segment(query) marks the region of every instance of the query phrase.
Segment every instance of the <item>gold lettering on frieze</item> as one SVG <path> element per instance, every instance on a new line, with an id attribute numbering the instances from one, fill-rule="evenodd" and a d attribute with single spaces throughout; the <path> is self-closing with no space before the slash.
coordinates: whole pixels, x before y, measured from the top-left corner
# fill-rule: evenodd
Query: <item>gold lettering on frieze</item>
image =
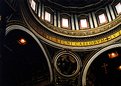
<path id="1" fill-rule="evenodd" d="M 51 40 L 51 36 L 46 35 L 46 38 L 49 40 Z"/>
<path id="2" fill-rule="evenodd" d="M 94 41 L 90 41 L 89 44 L 90 45 L 94 45 Z"/>
<path id="3" fill-rule="evenodd" d="M 88 46 L 88 42 L 84 42 L 84 46 Z"/>
<path id="4" fill-rule="evenodd" d="M 80 46 L 81 45 L 80 42 L 76 42 L 76 46 Z"/>
<path id="5" fill-rule="evenodd" d="M 107 38 L 104 38 L 104 42 L 107 42 L 108 41 Z"/>
<path id="6" fill-rule="evenodd" d="M 84 46 L 85 45 L 84 42 L 81 42 L 81 46 Z"/>
<path id="7" fill-rule="evenodd" d="M 88 46 L 90 46 L 90 42 L 88 42 L 84 43 Z"/>
<path id="8" fill-rule="evenodd" d="M 47 34 L 45 38 L 48 39 L 49 37 Z"/>
<path id="9" fill-rule="evenodd" d="M 107 41 L 107 38 L 104 38 L 100 40 L 100 43 L 103 43 Z"/>
<path id="10" fill-rule="evenodd" d="M 75 42 L 72 42 L 72 46 L 75 46 Z"/>
<path id="11" fill-rule="evenodd" d="M 56 38 L 52 38 L 53 43 L 54 42 L 57 42 Z"/>
<path id="12" fill-rule="evenodd" d="M 114 39 L 115 38 L 114 33 L 112 36 L 111 34 L 111 39 Z"/>
<path id="13" fill-rule="evenodd" d="M 113 35 L 116 37 L 118 37 L 120 34 L 120 32 L 118 32 Z"/>
<path id="14" fill-rule="evenodd" d="M 113 37 L 109 36 L 107 38 L 108 41 L 112 40 L 112 38 Z"/>
<path id="15" fill-rule="evenodd" d="M 69 45 L 70 47 L 71 43 L 70 41 L 69 41 L 65 41 L 65 45 Z"/>
<path id="16" fill-rule="evenodd" d="M 61 40 L 59 39 L 57 39 L 57 43 L 61 43 Z"/>
<path id="17" fill-rule="evenodd" d="M 84 46 L 84 42 L 80 42 L 80 46 Z"/>
<path id="18" fill-rule="evenodd" d="M 49 35 L 49 40 L 53 41 L 52 40 L 52 37 L 50 36 Z"/>
<path id="19" fill-rule="evenodd" d="M 56 43 L 68 46 L 74 46 L 79 47 L 77 46 L 81 47 L 84 46 L 82 47 L 87 46 L 91 46 L 101 44 L 107 42 L 116 38 L 120 36 L 121 36 L 121 30 L 111 35 L 97 40 L 89 41 L 84 41 L 86 42 L 82 41 L 78 42 L 79 41 L 68 41 L 56 38 L 57 37 L 53 37 L 48 35 L 44 36 L 47 37 L 45 38 Z"/>
<path id="20" fill-rule="evenodd" d="M 61 44 L 65 44 L 64 41 L 65 40 L 61 40 L 60 44 L 61 42 Z"/>

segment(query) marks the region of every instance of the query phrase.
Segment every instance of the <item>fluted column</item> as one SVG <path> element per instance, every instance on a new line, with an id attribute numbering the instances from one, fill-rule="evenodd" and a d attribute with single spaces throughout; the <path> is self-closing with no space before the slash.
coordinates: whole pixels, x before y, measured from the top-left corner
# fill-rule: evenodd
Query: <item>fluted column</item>
<path id="1" fill-rule="evenodd" d="M 73 14 L 71 16 L 71 23 L 72 27 L 71 25 L 73 31 L 74 29 L 75 31 L 75 27 Z"/>
<path id="2" fill-rule="evenodd" d="M 106 5 L 105 10 L 106 8 L 106 12 L 109 22 L 112 21 L 111 18 L 111 17 L 108 7 Z"/>
<path id="3" fill-rule="evenodd" d="M 44 19 L 44 4 L 42 4 L 42 19 Z"/>
<path id="4" fill-rule="evenodd" d="M 54 12 L 54 26 L 57 26 L 57 14 L 58 13 Z"/>
<path id="5" fill-rule="evenodd" d="M 42 14 L 41 9 L 41 2 L 39 2 L 38 12 L 38 16 L 41 17 L 41 12 Z"/>
<path id="6" fill-rule="evenodd" d="M 96 17 L 94 12 L 92 12 L 93 22 L 94 20 L 94 26 L 97 27 L 98 27 L 98 25 Z"/>
<path id="7" fill-rule="evenodd" d="M 61 27 L 61 21 L 60 17 L 60 13 L 59 11 L 57 16 L 58 16 L 57 22 L 58 20 L 58 27 Z"/>
<path id="8" fill-rule="evenodd" d="M 109 5 L 109 9 L 111 14 L 111 16 L 113 20 L 116 18 L 113 10 L 111 5 Z"/>
<path id="9" fill-rule="evenodd" d="M 79 26 L 78 22 L 77 15 L 73 16 L 75 17 L 75 22 L 76 30 L 79 30 Z"/>
<path id="10" fill-rule="evenodd" d="M 92 17 L 90 12 L 89 14 L 89 19 L 90 27 L 93 28 L 94 28 Z"/>

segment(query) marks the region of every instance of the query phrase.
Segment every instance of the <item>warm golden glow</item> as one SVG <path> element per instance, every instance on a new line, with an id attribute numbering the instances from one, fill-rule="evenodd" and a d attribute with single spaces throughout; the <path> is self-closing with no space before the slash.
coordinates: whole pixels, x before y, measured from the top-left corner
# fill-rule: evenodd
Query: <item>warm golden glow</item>
<path id="1" fill-rule="evenodd" d="M 21 45 L 25 45 L 27 42 L 24 38 L 20 38 L 18 41 L 19 44 Z"/>
<path id="2" fill-rule="evenodd" d="M 109 41 L 121 36 L 121 30 L 117 32 L 106 37 L 99 39 L 91 41 L 85 41 L 87 42 L 81 41 L 80 42 L 74 41 L 69 41 L 63 40 L 55 37 L 49 36 L 51 35 L 43 34 L 45 35 L 41 34 L 45 37 L 47 37 L 45 38 L 53 42 L 63 45 L 71 46 L 78 47 L 91 46 L 101 44 Z"/>
<path id="3" fill-rule="evenodd" d="M 116 58 L 118 55 L 118 53 L 116 52 L 111 52 L 113 53 L 109 53 L 108 55 L 110 59 Z"/>
<path id="4" fill-rule="evenodd" d="M 120 70 L 121 70 L 121 65 L 117 68 Z"/>

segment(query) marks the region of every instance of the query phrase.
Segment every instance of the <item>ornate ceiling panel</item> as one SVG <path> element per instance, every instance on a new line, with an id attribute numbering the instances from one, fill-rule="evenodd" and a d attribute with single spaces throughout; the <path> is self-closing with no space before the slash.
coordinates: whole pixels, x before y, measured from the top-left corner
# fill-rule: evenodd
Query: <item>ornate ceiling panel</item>
<path id="1" fill-rule="evenodd" d="M 105 0 L 49 0 L 47 1 L 52 2 L 59 5 L 64 6 L 78 7 L 88 6 L 89 5 L 93 5 L 101 2 Z"/>
<path id="2" fill-rule="evenodd" d="M 39 0 L 44 3 L 50 7 L 60 11 L 60 10 L 64 11 L 79 12 L 80 13 L 81 12 L 85 12 L 86 11 L 87 12 L 98 9 L 101 7 L 102 7 L 108 4 L 109 3 L 113 2 L 115 0 Z"/>

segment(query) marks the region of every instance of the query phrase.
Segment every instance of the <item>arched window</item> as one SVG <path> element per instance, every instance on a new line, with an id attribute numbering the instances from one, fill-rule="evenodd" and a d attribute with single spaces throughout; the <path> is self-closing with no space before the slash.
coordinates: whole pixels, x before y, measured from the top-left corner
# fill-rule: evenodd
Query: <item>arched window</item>
<path id="1" fill-rule="evenodd" d="M 69 19 L 67 18 L 62 18 L 62 27 L 67 28 L 69 27 Z"/>
<path id="2" fill-rule="evenodd" d="M 99 15 L 98 14 L 99 24 L 103 24 L 107 22 L 107 19 L 105 14 L 103 13 Z"/>
<path id="3" fill-rule="evenodd" d="M 87 15 L 82 15 L 78 17 L 78 20 L 80 29 L 84 29 L 89 28 L 89 19 Z"/>
<path id="4" fill-rule="evenodd" d="M 51 24 L 53 24 L 53 16 L 54 16 L 53 12 L 49 7 L 45 7 L 44 16 L 44 20 L 50 23 Z"/>
<path id="5" fill-rule="evenodd" d="M 61 27 L 64 28 L 71 29 L 70 22 L 70 16 L 66 14 L 62 14 L 61 17 Z"/>
<path id="6" fill-rule="evenodd" d="M 80 19 L 80 29 L 83 28 L 88 28 L 88 23 L 86 18 L 84 19 Z"/>
<path id="7" fill-rule="evenodd" d="M 100 9 L 100 10 L 96 12 L 96 16 L 98 24 L 99 25 L 101 25 L 109 22 L 108 21 L 107 15 L 105 9 Z"/>
<path id="8" fill-rule="evenodd" d="M 31 7 L 35 12 L 36 8 L 36 4 L 35 0 L 30 0 Z"/>
<path id="9" fill-rule="evenodd" d="M 51 14 L 49 12 L 45 11 L 45 20 L 49 22 L 51 21 Z"/>

